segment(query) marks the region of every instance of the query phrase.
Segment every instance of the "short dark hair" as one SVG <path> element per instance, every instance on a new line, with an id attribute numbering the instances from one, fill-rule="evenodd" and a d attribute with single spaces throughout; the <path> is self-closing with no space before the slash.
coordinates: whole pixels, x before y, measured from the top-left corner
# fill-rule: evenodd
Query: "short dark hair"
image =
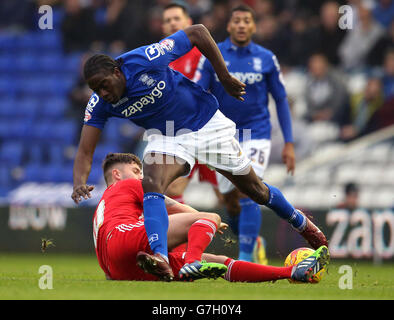
<path id="1" fill-rule="evenodd" d="M 183 4 L 179 2 L 172 2 L 168 4 L 163 8 L 163 11 L 174 8 L 180 8 L 186 16 L 189 16 L 189 13 L 187 8 L 186 5 Z"/>
<path id="2" fill-rule="evenodd" d="M 357 184 L 353 182 L 350 182 L 345 185 L 345 194 L 347 195 L 351 193 L 357 193 L 359 190 L 359 188 Z"/>
<path id="3" fill-rule="evenodd" d="M 105 180 L 108 185 L 108 173 L 111 168 L 115 165 L 120 163 L 125 164 L 129 164 L 136 163 L 142 170 L 142 163 L 138 156 L 135 155 L 130 153 L 108 153 L 105 158 L 102 164 L 103 171 Z"/>
<path id="4" fill-rule="evenodd" d="M 256 14 L 254 10 L 254 9 L 249 6 L 245 4 L 241 4 L 237 6 L 232 8 L 230 12 L 230 20 L 234 12 L 238 11 L 247 12 L 251 13 L 253 20 L 256 21 Z"/>
<path id="5" fill-rule="evenodd" d="M 85 80 L 89 79 L 89 78 L 98 73 L 103 71 L 108 72 L 113 72 L 114 68 L 120 68 L 123 63 L 123 59 L 119 59 L 115 60 L 109 56 L 104 54 L 94 54 L 87 60 L 84 66 L 84 76 Z"/>

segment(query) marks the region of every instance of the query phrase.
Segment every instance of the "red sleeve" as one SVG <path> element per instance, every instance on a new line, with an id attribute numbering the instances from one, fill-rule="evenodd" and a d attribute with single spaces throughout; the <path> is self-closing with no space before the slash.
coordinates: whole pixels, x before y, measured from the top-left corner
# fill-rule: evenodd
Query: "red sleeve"
<path id="1" fill-rule="evenodd" d="M 127 185 L 130 190 L 130 192 L 134 194 L 137 198 L 138 203 L 140 201 L 142 206 L 143 201 L 144 191 L 143 192 L 142 182 L 141 180 L 133 179 L 126 179 L 128 180 L 123 180 L 125 184 L 126 185 Z"/>
<path id="2" fill-rule="evenodd" d="M 171 62 L 169 66 L 174 70 L 181 72 L 184 76 L 190 79 L 192 79 L 197 68 L 198 63 L 201 56 L 201 52 L 196 48 L 198 47 L 194 47 L 193 49 L 183 56 L 172 62 Z"/>

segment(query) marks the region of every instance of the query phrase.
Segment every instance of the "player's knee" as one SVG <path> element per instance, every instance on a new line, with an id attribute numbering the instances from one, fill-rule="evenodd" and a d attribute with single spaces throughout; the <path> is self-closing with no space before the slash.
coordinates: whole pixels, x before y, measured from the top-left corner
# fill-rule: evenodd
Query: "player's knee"
<path id="1" fill-rule="evenodd" d="M 219 227 L 221 223 L 221 219 L 220 215 L 216 213 L 206 212 L 202 212 L 199 214 L 201 214 L 200 218 L 202 218 L 207 219 L 212 221 Z"/>
<path id="2" fill-rule="evenodd" d="M 212 219 L 216 224 L 218 227 L 220 226 L 221 222 L 221 218 L 219 214 L 213 213 L 212 214 Z"/>

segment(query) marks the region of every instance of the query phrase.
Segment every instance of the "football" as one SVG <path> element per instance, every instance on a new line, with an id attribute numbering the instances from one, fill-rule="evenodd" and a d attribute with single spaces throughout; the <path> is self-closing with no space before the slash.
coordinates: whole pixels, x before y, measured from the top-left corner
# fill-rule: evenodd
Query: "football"
<path id="1" fill-rule="evenodd" d="M 299 263 L 314 253 L 315 250 L 314 250 L 310 248 L 300 248 L 293 250 L 286 258 L 284 263 L 285 267 L 292 266 Z M 319 283 L 324 275 L 325 271 L 326 273 L 326 268 L 323 268 L 323 269 L 313 276 L 312 283 Z M 287 280 L 291 283 L 303 283 L 301 282 L 290 279 Z"/>

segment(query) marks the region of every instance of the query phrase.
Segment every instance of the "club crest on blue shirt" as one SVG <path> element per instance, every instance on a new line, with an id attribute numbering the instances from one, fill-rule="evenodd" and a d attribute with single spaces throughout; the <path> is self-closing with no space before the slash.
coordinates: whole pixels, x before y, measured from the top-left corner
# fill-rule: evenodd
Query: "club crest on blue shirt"
<path id="1" fill-rule="evenodd" d="M 145 85 L 149 87 L 150 87 L 154 86 L 157 82 L 156 80 L 151 77 L 146 73 L 144 73 L 137 79 L 140 81 Z"/>
<path id="2" fill-rule="evenodd" d="M 257 72 L 261 72 L 262 70 L 262 60 L 258 57 L 254 57 L 253 60 L 253 69 Z"/>

